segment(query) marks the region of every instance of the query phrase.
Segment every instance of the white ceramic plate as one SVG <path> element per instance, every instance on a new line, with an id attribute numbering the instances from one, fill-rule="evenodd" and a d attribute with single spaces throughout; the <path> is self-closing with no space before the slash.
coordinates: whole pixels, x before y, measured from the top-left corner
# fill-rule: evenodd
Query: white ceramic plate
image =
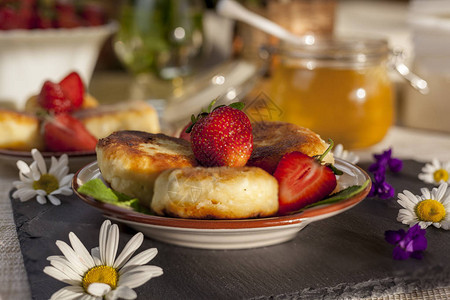
<path id="1" fill-rule="evenodd" d="M 14 150 L 0 149 L 0 162 L 2 166 L 17 169 L 16 164 L 17 160 L 22 160 L 28 164 L 32 163 L 33 159 L 31 155 L 31 151 L 18 151 Z M 77 151 L 73 152 L 67 152 L 69 159 L 69 166 L 70 172 L 74 173 L 79 170 L 83 167 L 92 162 L 96 161 L 96 155 L 95 151 Z M 63 152 L 47 152 L 43 151 L 41 152 L 48 167 L 50 167 L 51 157 L 53 156 L 58 158 L 65 153 Z"/>
<path id="2" fill-rule="evenodd" d="M 241 249 L 267 246 L 281 243 L 293 239 L 300 230 L 310 223 L 324 219 L 346 211 L 360 202 L 365 198 L 370 190 L 370 184 L 361 192 L 351 197 L 332 204 L 314 207 L 293 215 L 237 220 L 203 220 L 163 217 L 144 214 L 99 201 L 76 192 L 79 186 L 94 178 L 102 178 L 96 161 L 79 170 L 75 175 L 72 184 L 73 189 L 84 202 L 102 211 L 107 217 L 127 225 L 153 239 L 168 243 L 187 247 L 209 249 Z M 360 168 L 345 161 L 337 159 L 334 165 L 345 173 L 338 178 L 338 187 L 342 189 L 349 186 L 363 184 L 371 178 Z"/>

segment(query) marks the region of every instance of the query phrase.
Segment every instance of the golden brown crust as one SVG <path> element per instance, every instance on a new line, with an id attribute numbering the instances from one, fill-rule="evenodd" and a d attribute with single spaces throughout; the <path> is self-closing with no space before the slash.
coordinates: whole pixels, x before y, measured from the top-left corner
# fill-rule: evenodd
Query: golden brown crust
<path id="1" fill-rule="evenodd" d="M 253 151 L 247 165 L 260 167 L 272 174 L 275 170 L 278 163 L 284 154 L 294 151 L 298 151 L 310 156 L 322 154 L 326 150 L 328 146 L 318 135 L 309 129 L 289 123 L 279 122 L 257 122 L 252 124 L 253 128 Z M 335 162 L 330 153 L 326 158 L 326 162 Z"/>
<path id="2" fill-rule="evenodd" d="M 74 116 L 79 119 L 92 134 L 98 139 L 103 138 L 115 131 L 122 130 L 136 130 L 154 133 L 160 132 L 160 127 L 157 112 L 152 106 L 142 101 L 133 101 L 107 105 L 103 105 L 87 109 L 82 109 L 73 113 Z"/>
<path id="3" fill-rule="evenodd" d="M 154 212 L 159 215 L 185 218 L 206 219 L 237 219 L 273 216 L 278 210 L 278 184 L 275 178 L 260 168 L 250 167 L 214 167 L 210 168 L 196 167 L 194 168 L 172 169 L 161 172 L 155 183 L 155 191 L 151 206 Z"/>
<path id="4" fill-rule="evenodd" d="M 0 136 L 0 148 L 16 150 L 23 150 L 28 151 L 34 148 L 42 150 L 44 143 L 42 136 L 40 133 L 41 123 L 38 117 L 31 114 L 18 112 L 16 111 L 5 109 L 0 109 L 0 132 L 2 133 Z"/>
<path id="5" fill-rule="evenodd" d="M 153 186 L 157 176 L 163 171 L 167 169 L 188 167 L 198 165 L 188 142 L 184 140 L 167 136 L 163 134 L 154 134 L 137 131 L 118 131 L 105 138 L 99 140 L 96 150 L 99 167 L 105 180 L 110 184 L 112 188 L 118 191 L 131 196 L 137 197 L 144 205 L 149 206 L 153 193 Z"/>

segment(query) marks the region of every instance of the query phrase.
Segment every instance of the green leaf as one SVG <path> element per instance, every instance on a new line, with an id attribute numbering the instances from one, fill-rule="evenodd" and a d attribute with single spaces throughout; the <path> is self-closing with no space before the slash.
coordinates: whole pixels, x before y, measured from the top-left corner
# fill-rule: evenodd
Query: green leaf
<path id="1" fill-rule="evenodd" d="M 90 196 L 100 201 L 110 202 L 114 202 L 119 201 L 119 196 L 111 189 L 106 186 L 101 179 L 97 178 L 88 181 L 84 184 L 78 188 L 78 192 L 85 195 Z"/>
<path id="2" fill-rule="evenodd" d="M 340 191 L 336 193 L 332 194 L 321 200 L 317 202 L 311 204 L 297 211 L 296 211 L 292 213 L 297 213 L 316 206 L 335 203 L 352 197 L 356 195 L 365 189 L 369 183 L 369 179 L 361 185 L 354 185 Z"/>
<path id="3" fill-rule="evenodd" d="M 142 213 L 151 214 L 150 210 L 140 204 L 138 199 L 113 190 L 105 185 L 103 181 L 98 178 L 90 180 L 78 188 L 78 192 L 85 195 L 92 197 L 97 200 L 103 202 L 134 210 Z"/>
<path id="4" fill-rule="evenodd" d="M 242 102 L 234 102 L 236 103 L 232 103 L 228 106 L 239 110 L 242 110 L 244 108 L 245 104 Z"/>

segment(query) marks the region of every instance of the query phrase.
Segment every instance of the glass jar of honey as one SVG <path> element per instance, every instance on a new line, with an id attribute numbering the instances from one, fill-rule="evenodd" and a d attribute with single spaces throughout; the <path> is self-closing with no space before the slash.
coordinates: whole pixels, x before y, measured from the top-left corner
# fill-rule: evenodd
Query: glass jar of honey
<path id="1" fill-rule="evenodd" d="M 393 89 L 389 76 L 389 49 L 387 41 L 382 39 L 349 39 L 337 38 L 322 40 L 316 40 L 312 37 L 311 43 L 307 45 L 293 45 L 281 44 L 275 52 L 269 96 L 279 107 L 281 112 L 279 119 L 288 122 L 309 128 L 319 134 L 324 139 L 332 139 L 336 144 L 341 143 L 347 148 L 351 149 L 368 147 L 382 140 L 394 120 L 394 100 Z"/>

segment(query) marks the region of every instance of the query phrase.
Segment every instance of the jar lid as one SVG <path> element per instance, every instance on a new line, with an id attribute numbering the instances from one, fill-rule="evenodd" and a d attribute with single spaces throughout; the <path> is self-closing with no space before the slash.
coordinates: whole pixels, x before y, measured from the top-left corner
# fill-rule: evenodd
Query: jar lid
<path id="1" fill-rule="evenodd" d="M 292 44 L 281 42 L 278 53 L 283 56 L 300 59 L 312 59 L 329 63 L 342 64 L 354 63 L 359 64 L 374 63 L 385 57 L 389 54 L 389 47 L 386 39 L 340 37 L 326 38 L 314 38 L 309 44 Z"/>

